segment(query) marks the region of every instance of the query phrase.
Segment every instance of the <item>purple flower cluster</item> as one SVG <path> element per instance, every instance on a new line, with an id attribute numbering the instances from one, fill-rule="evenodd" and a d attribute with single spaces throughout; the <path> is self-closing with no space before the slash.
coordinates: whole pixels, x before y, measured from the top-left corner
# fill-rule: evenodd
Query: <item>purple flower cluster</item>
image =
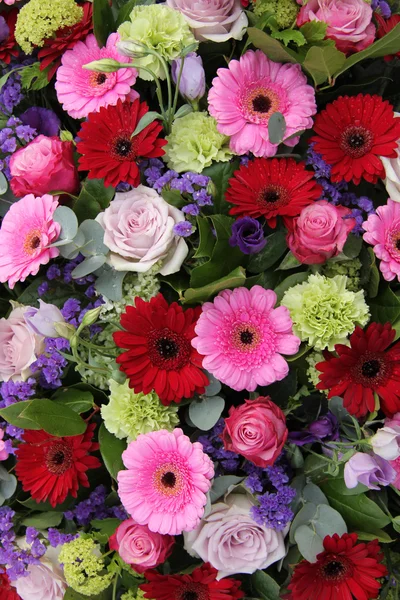
<path id="1" fill-rule="evenodd" d="M 339 439 L 339 423 L 337 418 L 332 412 L 328 411 L 327 414 L 314 421 L 300 431 L 290 432 L 288 440 L 295 445 L 302 446 L 309 443 L 334 441 Z"/>
<path id="2" fill-rule="evenodd" d="M 68 340 L 61 338 L 45 338 L 45 352 L 39 356 L 35 362 L 30 366 L 33 373 L 40 371 L 39 380 L 40 385 L 45 389 L 56 389 L 62 385 L 61 377 L 63 376 L 64 370 L 68 364 L 68 360 L 63 357 L 60 352 L 69 350 L 70 346 Z"/>
<path id="3" fill-rule="evenodd" d="M 48 532 L 48 539 L 50 546 L 55 547 L 68 543 L 77 538 L 80 534 L 65 534 L 54 528 L 49 528 L 47 534 Z"/>
<path id="4" fill-rule="evenodd" d="M 0 91 L 0 112 L 9 116 L 12 114 L 14 108 L 19 105 L 23 98 L 22 88 L 21 84 L 19 71 L 16 71 L 9 76 L 6 82 L 2 87 Z M 34 62 L 35 58 L 29 58 L 20 63 L 19 63 L 17 58 L 12 60 L 10 64 L 2 70 L 2 75 L 4 75 L 8 72 L 23 67 L 28 66 Z"/>
<path id="5" fill-rule="evenodd" d="M 226 472 L 235 472 L 239 467 L 241 458 L 238 454 L 224 449 L 224 448 L 221 436 L 226 423 L 222 417 L 208 434 L 200 436 L 197 441 L 203 445 L 204 452 L 208 454 L 213 461 L 217 463 L 216 470 L 216 475 L 222 475 Z"/>
<path id="6" fill-rule="evenodd" d="M 61 282 L 65 284 L 75 284 L 79 286 L 87 286 L 87 288 L 84 292 L 85 296 L 89 298 L 94 298 L 96 294 L 94 286 L 95 276 L 91 274 L 82 278 L 74 279 L 72 277 L 72 271 L 85 259 L 81 254 L 73 260 L 68 261 L 63 265 L 52 264 L 47 270 L 46 275 L 47 281 L 45 281 L 39 286 L 38 291 L 39 297 L 43 296 L 50 291 L 52 286 L 48 282 Z"/>
<path id="7" fill-rule="evenodd" d="M 11 381 L 0 383 L 0 408 L 5 408 L 20 401 L 26 400 L 35 395 L 36 389 L 36 380 L 30 377 L 26 382 L 20 381 L 15 382 Z M 5 435 L 4 439 L 6 451 L 10 454 L 15 454 L 15 450 L 12 445 L 12 440 L 15 439 L 21 442 L 24 430 L 7 423 L 0 418 L 1 423 L 0 424 L 5 431 Z"/>
<path id="8" fill-rule="evenodd" d="M 39 538 L 39 532 L 32 527 L 28 527 L 26 531 L 26 542 L 31 546 L 30 549 L 23 550 L 15 544 L 16 537 L 13 520 L 15 513 L 10 507 L 0 507 L 0 565 L 6 565 L 5 570 L 10 580 L 12 581 L 27 575 L 27 569 L 29 565 L 40 563 L 39 558 L 44 555 L 46 551 L 46 547 Z"/>
<path id="9" fill-rule="evenodd" d="M 76 521 L 78 525 L 88 525 L 93 519 L 101 520 L 112 517 L 123 520 L 128 518 L 127 514 L 121 505 L 110 507 L 106 507 L 106 501 L 107 491 L 104 485 L 100 485 L 91 493 L 88 499 L 79 503 L 71 510 L 65 512 L 64 515 L 66 519 Z"/>
<path id="10" fill-rule="evenodd" d="M 0 161 L 0 169 L 5 175 L 7 179 L 11 179 L 9 167 L 10 158 L 15 151 L 22 146 L 35 138 L 37 134 L 36 130 L 29 126 L 24 124 L 21 120 L 13 116 L 11 116 L 7 121 L 5 126 L 0 131 L 0 150 L 2 154 Z"/>
<path id="11" fill-rule="evenodd" d="M 341 205 L 352 208 L 352 211 L 348 218 L 354 218 L 356 223 L 351 233 L 359 235 L 364 231 L 362 227 L 363 222 L 367 219 L 370 214 L 375 214 L 375 211 L 372 200 L 365 196 L 359 197 L 354 193 L 348 191 L 348 186 L 347 182 L 343 181 L 336 183 L 330 182 L 331 168 L 323 159 L 321 155 L 313 150 L 313 145 L 311 144 L 308 150 L 307 155 L 306 164 L 311 165 L 315 172 L 315 177 L 324 190 L 322 197 L 330 201 L 335 205 Z"/>
<path id="12" fill-rule="evenodd" d="M 371 5 L 372 10 L 374 11 L 378 11 L 382 16 L 383 17 L 387 19 L 391 16 L 391 9 L 389 3 L 384 0 L 372 0 Z"/>

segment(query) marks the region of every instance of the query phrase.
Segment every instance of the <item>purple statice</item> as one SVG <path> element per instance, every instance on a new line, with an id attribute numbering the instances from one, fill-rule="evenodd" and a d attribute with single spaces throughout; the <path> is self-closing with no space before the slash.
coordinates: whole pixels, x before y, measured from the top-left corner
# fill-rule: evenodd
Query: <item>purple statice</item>
<path id="1" fill-rule="evenodd" d="M 200 213 L 200 208 L 197 204 L 193 203 L 187 205 L 182 208 L 182 212 L 191 216 L 198 216 Z"/>
<path id="2" fill-rule="evenodd" d="M 193 199 L 197 203 L 199 207 L 210 206 L 214 205 L 213 204 L 212 198 L 210 194 L 208 194 L 206 189 L 201 189 L 199 190 L 194 192 L 193 195 Z"/>
<path id="3" fill-rule="evenodd" d="M 10 75 L 0 91 L 0 111 L 6 115 L 11 115 L 14 108 L 20 104 L 24 97 L 22 92 L 21 79 L 19 71 L 15 71 Z M 8 72 L 16 69 L 20 69 L 33 63 L 36 59 L 32 58 L 28 58 L 20 63 L 18 58 L 13 58 L 8 66 L 5 67 L 2 71 L 2 75 L 4 75 Z"/>
<path id="4" fill-rule="evenodd" d="M 74 327 L 78 327 L 78 317 L 81 311 L 81 302 L 75 298 L 71 298 L 66 301 L 61 309 L 61 312 L 66 322 L 73 325 Z"/>
<path id="5" fill-rule="evenodd" d="M 93 519 L 100 520 L 112 517 L 120 518 L 122 520 L 127 518 L 126 512 L 121 505 L 113 507 L 106 507 L 106 501 L 107 491 L 104 485 L 99 485 L 90 495 L 88 499 L 79 503 L 71 510 L 64 513 L 65 518 L 69 520 L 75 520 L 78 525 L 83 526 L 88 525 Z"/>
<path id="6" fill-rule="evenodd" d="M 10 380 L 6 382 L 1 383 L 0 388 L 0 408 L 5 408 L 22 400 L 26 400 L 35 395 L 36 382 L 34 378 L 30 378 L 26 381 L 15 381 Z"/>
<path id="7" fill-rule="evenodd" d="M 9 180 L 11 176 L 9 169 L 9 162 L 12 155 L 15 151 L 36 137 L 36 130 L 27 125 L 24 125 L 21 120 L 13 116 L 11 116 L 6 123 L 6 126 L 0 130 L 0 161 L 1 163 L 0 168 Z"/>
<path id="8" fill-rule="evenodd" d="M 249 463 L 244 466 L 244 470 L 251 471 L 244 483 L 252 493 L 263 491 L 264 493 L 257 495 L 256 498 L 259 504 L 251 508 L 251 514 L 254 520 L 261 525 L 280 531 L 284 529 L 293 518 L 293 512 L 290 507 L 290 505 L 296 495 L 296 490 L 289 485 L 289 477 L 283 463 L 285 458 L 284 456 L 279 458 L 274 465 L 261 469 L 252 465 L 249 467 Z"/>
<path id="9" fill-rule="evenodd" d="M 38 287 L 38 296 L 41 297 L 48 293 L 50 287 L 48 282 L 47 281 L 43 281 Z"/>
<path id="10" fill-rule="evenodd" d="M 176 235 L 182 237 L 189 237 L 194 231 L 193 225 L 188 221 L 181 221 L 174 226 L 173 230 L 175 234 Z"/>
<path id="11" fill-rule="evenodd" d="M 213 428 L 206 434 L 199 437 L 198 440 L 203 446 L 204 452 L 209 455 L 212 460 L 217 463 L 216 474 L 221 476 L 225 472 L 231 473 L 237 471 L 239 467 L 241 459 L 239 455 L 228 450 L 225 450 L 221 436 L 225 426 L 225 422 L 222 417 Z"/>
<path id="12" fill-rule="evenodd" d="M 70 346 L 68 340 L 61 338 L 45 338 L 45 352 L 39 356 L 35 362 L 31 366 L 32 373 L 39 372 L 39 383 L 43 389 L 56 389 L 62 385 L 61 379 L 68 364 L 68 360 L 62 356 L 60 352 L 69 350 Z"/>
<path id="13" fill-rule="evenodd" d="M 30 565 L 39 563 L 39 558 L 46 552 L 46 547 L 34 533 L 31 527 L 27 536 L 26 541 L 30 548 L 22 550 L 15 542 L 17 537 L 14 528 L 14 520 L 15 513 L 10 507 L 4 506 L 0 508 L 0 565 L 6 565 L 5 570 L 10 580 L 13 581 L 28 574 L 27 570 Z"/>
<path id="14" fill-rule="evenodd" d="M 47 532 L 48 536 L 47 536 L 51 547 L 55 547 L 60 546 L 66 543 L 68 543 L 79 537 L 79 534 L 65 534 L 61 532 L 54 528 L 49 528 Z"/>
<path id="15" fill-rule="evenodd" d="M 391 15 L 391 9 L 389 3 L 384 0 L 372 0 L 371 5 L 371 7 L 373 11 L 377 11 L 386 19 L 388 19 Z"/>

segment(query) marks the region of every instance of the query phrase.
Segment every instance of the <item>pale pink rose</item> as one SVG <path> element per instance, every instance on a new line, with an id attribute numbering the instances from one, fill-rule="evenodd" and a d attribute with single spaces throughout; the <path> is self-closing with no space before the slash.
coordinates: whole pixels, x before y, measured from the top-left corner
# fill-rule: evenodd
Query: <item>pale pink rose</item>
<path id="1" fill-rule="evenodd" d="M 155 263 L 161 262 L 159 272 L 163 275 L 168 275 L 178 271 L 187 255 L 188 247 L 183 238 L 178 236 L 174 232 L 174 226 L 178 223 L 185 220 L 184 213 L 169 204 L 153 189 L 141 185 L 131 191 L 117 194 L 106 210 L 98 215 L 96 219 L 105 231 L 104 238 L 104 243 L 111 251 L 108 257 L 109 264 L 117 271 L 147 272 Z"/>
<path id="2" fill-rule="evenodd" d="M 372 22 L 373 11 L 370 4 L 364 0 L 309 0 L 301 9 L 297 18 L 297 25 L 300 26 L 309 21 L 321 21 L 327 23 L 327 37 L 334 40 L 337 48 L 344 53 L 348 54 L 360 51 L 372 44 L 375 38 L 376 30 L 375 26 Z M 303 3 L 298 1 L 299 5 Z"/>
<path id="3" fill-rule="evenodd" d="M 61 545 L 56 548 L 48 547 L 45 555 L 40 558 L 40 563 L 29 565 L 28 570 L 28 576 L 19 578 L 13 583 L 17 592 L 22 600 L 63 600 L 67 587 L 62 568 L 58 561 L 58 556 L 61 549 Z"/>
<path id="4" fill-rule="evenodd" d="M 6 449 L 5 442 L 3 441 L 4 435 L 4 429 L 0 428 L 0 461 L 4 461 L 7 459 L 9 455 Z"/>
<path id="5" fill-rule="evenodd" d="M 368 439 L 371 445 L 374 453 L 386 460 L 393 461 L 400 457 L 400 426 L 399 413 L 396 413 L 392 419 L 385 418 L 384 427 L 378 429 L 376 433 Z"/>
<path id="6" fill-rule="evenodd" d="M 147 569 L 154 568 L 165 561 L 171 553 L 174 542 L 174 537 L 170 535 L 163 535 L 159 533 L 150 531 L 147 525 L 141 525 L 131 518 L 122 522 L 118 527 L 115 533 L 110 538 L 109 543 L 110 549 L 118 551 L 121 558 L 137 572 L 142 573 Z"/>
<path id="7" fill-rule="evenodd" d="M 245 400 L 245 403 L 237 407 L 231 407 L 229 411 L 229 417 L 225 419 L 225 428 L 222 434 L 225 449 L 240 454 L 256 465 L 264 468 L 273 464 L 281 452 L 287 438 L 288 432 L 286 425 L 285 415 L 279 407 L 271 401 L 269 397 L 259 397 L 254 400 Z"/>
<path id="8" fill-rule="evenodd" d="M 25 147 L 21 148 L 12 155 L 10 162 L 10 169 L 12 177 L 10 184 L 13 192 L 18 198 L 31 193 L 40 196 L 49 192 L 60 191 L 73 194 L 78 191 L 79 185 L 78 173 L 73 158 L 73 142 L 63 142 L 57 137 L 50 137 L 39 135 Z"/>
<path id="9" fill-rule="evenodd" d="M 351 209 L 341 206 L 335 206 L 324 200 L 319 200 L 302 209 L 299 217 L 293 219 L 287 238 L 288 245 L 292 253 L 303 264 L 321 264 L 330 258 L 338 255 L 342 250 L 349 234 L 355 224 L 355 218 L 345 218 L 351 213 Z"/>
<path id="10" fill-rule="evenodd" d="M 224 501 L 213 505 L 209 514 L 203 518 L 198 527 L 193 531 L 184 534 L 185 548 L 190 555 L 200 557 L 204 562 L 208 562 L 219 571 L 217 579 L 240 573 L 250 574 L 259 569 L 265 569 L 285 556 L 285 546 L 283 533 L 256 523 L 251 516 L 251 509 L 253 504 L 247 495 L 241 494 L 230 494 Z"/>
<path id="11" fill-rule="evenodd" d="M 172 8 L 182 13 L 197 40 L 204 41 L 224 42 L 231 38 L 241 40 L 244 34 L 248 24 L 248 20 L 241 4 L 241 0 L 167 0 L 167 5 Z"/>
<path id="12" fill-rule="evenodd" d="M 8 318 L 0 318 L 0 381 L 7 381 L 11 379 L 17 381 L 21 380 L 25 381 L 31 374 L 30 366 L 42 352 L 44 348 L 44 337 L 36 334 L 30 329 L 25 320 L 24 314 L 28 307 L 17 307 L 12 310 Z"/>

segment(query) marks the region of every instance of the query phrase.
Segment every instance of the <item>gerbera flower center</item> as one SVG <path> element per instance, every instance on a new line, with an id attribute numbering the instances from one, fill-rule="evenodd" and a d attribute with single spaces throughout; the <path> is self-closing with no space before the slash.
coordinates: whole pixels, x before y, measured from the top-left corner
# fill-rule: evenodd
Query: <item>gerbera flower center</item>
<path id="1" fill-rule="evenodd" d="M 135 143 L 134 139 L 131 139 L 131 132 L 125 131 L 120 132 L 110 141 L 110 147 L 111 153 L 113 158 L 120 161 L 127 160 L 134 161 L 137 157 L 136 152 Z"/>
<path id="2" fill-rule="evenodd" d="M 190 342 L 185 338 L 167 328 L 160 330 L 153 330 L 149 335 L 148 342 L 149 356 L 154 366 L 167 370 L 174 370 L 182 368 L 189 362 L 191 350 Z"/>
<path id="3" fill-rule="evenodd" d="M 73 454 L 71 446 L 67 443 L 61 440 L 53 443 L 49 448 L 45 457 L 46 465 L 51 474 L 57 475 L 61 475 L 67 471 L 71 467 L 73 460 Z"/>
<path id="4" fill-rule="evenodd" d="M 360 158 L 367 154 L 371 150 L 374 141 L 374 137 L 372 132 L 364 127 L 359 125 L 351 125 L 342 132 L 340 143 L 340 147 L 345 153 L 353 158 Z"/>
<path id="5" fill-rule="evenodd" d="M 153 484 L 158 493 L 162 494 L 164 496 L 177 496 L 182 492 L 184 485 L 184 478 L 179 465 L 169 462 L 158 467 L 155 471 L 153 477 Z"/>
<path id="6" fill-rule="evenodd" d="M 286 205 L 290 202 L 290 197 L 287 188 L 286 190 L 283 186 L 271 184 L 261 190 L 258 199 L 258 204 L 262 206 L 264 213 L 266 209 L 267 210 L 273 210 L 275 211 L 281 207 Z"/>
<path id="7" fill-rule="evenodd" d="M 30 232 L 27 236 L 24 243 L 24 249 L 25 253 L 29 255 L 33 255 L 38 248 L 40 247 L 41 243 L 41 233 L 39 229 L 35 229 Z"/>
<path id="8" fill-rule="evenodd" d="M 333 584 L 337 584 L 347 578 L 351 576 L 352 570 L 350 562 L 344 557 L 336 555 L 326 557 L 327 561 L 322 566 L 320 570 L 321 574 L 325 581 L 330 582 Z"/>
<path id="9" fill-rule="evenodd" d="M 372 378 L 379 374 L 380 368 L 380 364 L 378 360 L 372 359 L 374 360 L 366 361 L 362 366 L 362 374 L 366 377 L 370 377 Z"/>
<path id="10" fill-rule="evenodd" d="M 194 582 L 186 584 L 180 589 L 178 591 L 176 596 L 176 600 L 209 600 L 209 595 L 207 587 L 203 584 Z"/>
<path id="11" fill-rule="evenodd" d="M 355 379 L 357 382 L 369 387 L 383 383 L 391 371 L 389 362 L 385 360 L 384 354 L 380 353 L 375 353 L 367 352 L 361 356 L 357 364 L 356 369 Z"/>
<path id="12" fill-rule="evenodd" d="M 236 326 L 233 331 L 233 344 L 238 351 L 243 352 L 250 352 L 254 350 L 260 343 L 261 337 L 259 330 L 253 325 L 248 323 L 244 323 Z"/>
<path id="13" fill-rule="evenodd" d="M 95 72 L 90 74 L 90 85 L 94 87 L 97 86 L 103 85 L 107 80 L 107 75 L 104 73 L 99 73 Z"/>
<path id="14" fill-rule="evenodd" d="M 243 116 L 251 123 L 263 124 L 267 124 L 270 117 L 273 113 L 279 110 L 280 104 L 279 95 L 275 90 L 265 86 L 258 86 L 245 90 L 242 96 L 240 104 L 241 104 Z"/>
<path id="15" fill-rule="evenodd" d="M 253 99 L 253 109 L 257 112 L 263 113 L 267 113 L 270 110 L 271 106 L 271 100 L 267 97 L 260 94 Z"/>

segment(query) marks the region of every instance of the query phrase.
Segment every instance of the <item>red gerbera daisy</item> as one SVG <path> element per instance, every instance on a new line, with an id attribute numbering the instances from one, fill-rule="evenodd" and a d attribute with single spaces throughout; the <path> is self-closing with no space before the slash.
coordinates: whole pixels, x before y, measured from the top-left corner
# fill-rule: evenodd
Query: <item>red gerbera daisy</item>
<path id="1" fill-rule="evenodd" d="M 357 543 L 357 534 L 353 533 L 349 534 L 345 533 L 340 538 L 337 534 L 323 538 L 324 551 L 318 554 L 315 564 L 304 560 L 297 565 L 288 588 L 291 592 L 289 600 L 349 600 L 353 598 L 357 600 L 368 600 L 377 598 L 381 585 L 377 579 L 387 575 L 387 568 L 380 563 L 383 557 L 377 540 L 366 543 Z"/>
<path id="2" fill-rule="evenodd" d="M 230 214 L 238 216 L 264 217 L 270 227 L 275 227 L 277 222 L 277 216 L 292 217 L 299 215 L 302 209 L 313 201 L 321 197 L 322 187 L 314 180 L 314 173 L 306 170 L 304 162 L 298 163 L 293 159 L 275 159 L 257 158 L 246 165 L 242 165 L 229 181 L 229 185 L 226 195 L 226 200 L 236 206 L 230 209 Z"/>
<path id="3" fill-rule="evenodd" d="M 310 140 L 315 143 L 314 148 L 332 168 L 331 173 L 331 180 L 335 182 L 346 180 L 359 184 L 362 178 L 374 184 L 381 178 L 385 178 L 385 171 L 380 157 L 396 158 L 397 141 L 400 137 L 400 118 L 395 117 L 392 106 L 377 95 L 360 95 L 352 97 L 344 96 L 327 105 L 326 109 L 321 112 L 316 116 L 314 126 L 315 135 Z"/>
<path id="4" fill-rule="evenodd" d="M 73 48 L 78 41 L 83 40 L 93 31 L 93 23 L 92 19 L 93 11 L 91 2 L 86 2 L 82 5 L 83 11 L 83 16 L 80 22 L 70 27 L 66 27 L 58 30 L 53 38 L 46 39 L 43 48 L 39 51 L 38 56 L 40 63 L 40 70 L 43 70 L 52 65 L 47 75 L 49 81 L 51 80 L 61 63 L 61 57 L 66 51 Z"/>
<path id="5" fill-rule="evenodd" d="M 18 9 L 13 9 L 8 12 L 4 12 L 0 13 L 0 16 L 4 18 L 9 31 L 8 35 L 4 40 L 0 42 L 0 61 L 9 64 L 12 57 L 18 56 L 19 51 L 16 44 L 15 35 L 15 29 L 18 13 Z"/>
<path id="6" fill-rule="evenodd" d="M 104 178 L 106 186 L 116 187 L 121 181 L 128 183 L 136 187 L 140 182 L 140 173 L 137 163 L 139 159 L 160 157 L 165 154 L 162 147 L 167 144 L 166 140 L 157 138 L 163 127 L 155 120 L 134 137 L 131 137 L 141 119 L 149 110 L 147 104 L 136 99 L 133 103 L 119 101 L 115 106 L 101 107 L 98 113 L 91 113 L 83 124 L 78 136 L 80 140 L 77 145 L 77 151 L 83 155 L 79 160 L 79 170 L 89 171 L 88 179 Z"/>
<path id="7" fill-rule="evenodd" d="M 385 19 L 379 14 L 374 12 L 374 16 L 378 26 L 377 31 L 377 38 L 379 39 L 383 37 L 393 29 L 400 21 L 400 14 L 395 14 L 388 18 L 389 19 Z M 400 56 L 400 52 L 393 54 L 384 56 L 385 61 L 391 61 L 396 56 Z"/>
<path id="8" fill-rule="evenodd" d="M 137 393 L 142 392 L 146 394 L 155 390 L 163 404 L 168 405 L 173 401 L 178 402 L 183 398 L 190 398 L 196 393 L 204 393 L 205 386 L 210 382 L 201 369 L 202 358 L 190 343 L 195 336 L 194 328 L 201 311 L 200 307 L 184 311 L 176 302 L 168 305 L 161 293 L 147 302 L 139 298 L 135 298 L 135 307 L 127 306 L 126 311 L 121 317 L 121 325 L 127 330 L 113 333 L 116 346 L 128 349 L 117 358 L 121 371 L 125 372 L 130 381 L 130 386 Z"/>
<path id="9" fill-rule="evenodd" d="M 381 407 L 386 415 L 391 416 L 400 410 L 400 342 L 396 343 L 391 349 L 387 350 L 393 341 L 396 333 L 389 323 L 384 324 L 371 323 L 365 331 L 358 326 L 350 337 L 350 346 L 339 344 L 334 346 L 338 357 L 329 356 L 327 361 L 319 363 L 315 366 L 323 373 L 319 376 L 321 381 L 317 386 L 318 389 L 329 389 L 329 398 L 336 396 L 343 397 L 345 408 L 353 415 L 357 417 L 363 417 L 368 411 L 373 412 L 375 408 L 374 392 L 378 395 L 381 401 Z"/>
<path id="10" fill-rule="evenodd" d="M 89 424 L 84 434 L 70 437 L 55 437 L 43 431 L 25 431 L 23 437 L 24 443 L 20 444 L 16 452 L 17 462 L 15 470 L 24 491 L 29 492 L 37 502 L 43 502 L 48 500 L 53 507 L 63 502 L 69 494 L 76 498 L 79 485 L 89 487 L 86 470 L 101 467 L 100 460 L 88 454 L 98 449 L 99 445 L 92 440 L 95 424 Z"/>
<path id="11" fill-rule="evenodd" d="M 216 582 L 218 571 L 212 567 L 208 562 L 193 571 L 191 575 L 161 575 L 155 571 L 149 571 L 145 572 L 145 576 L 150 583 L 143 584 L 139 587 L 144 593 L 145 599 L 162 600 L 236 600 L 244 597 L 244 593 L 240 589 L 241 582 L 236 580 L 225 578 Z"/>
<path id="12" fill-rule="evenodd" d="M 10 585 L 9 579 L 6 573 L 0 573 L 0 599 L 3 600 L 21 600 L 21 599 L 17 592 L 15 588 Z"/>

